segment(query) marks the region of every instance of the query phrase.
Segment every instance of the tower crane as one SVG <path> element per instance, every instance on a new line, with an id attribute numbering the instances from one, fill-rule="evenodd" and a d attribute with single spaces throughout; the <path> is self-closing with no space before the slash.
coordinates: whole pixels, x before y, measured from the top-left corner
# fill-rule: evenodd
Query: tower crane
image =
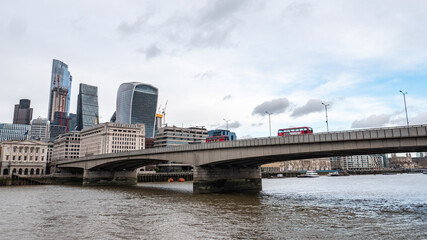
<path id="1" fill-rule="evenodd" d="M 166 125 L 165 117 L 166 113 L 166 109 L 168 101 L 169 100 L 167 100 L 163 109 L 162 108 L 163 121 L 164 121 L 163 125 Z"/>

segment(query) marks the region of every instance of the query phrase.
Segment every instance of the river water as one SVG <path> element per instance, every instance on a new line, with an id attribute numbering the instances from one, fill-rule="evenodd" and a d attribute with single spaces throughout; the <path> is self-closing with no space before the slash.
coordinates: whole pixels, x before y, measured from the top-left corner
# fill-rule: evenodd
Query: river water
<path id="1" fill-rule="evenodd" d="M 427 175 L 419 174 L 400 174 L 396 175 L 371 175 L 340 177 L 322 177 L 311 179 L 293 178 L 263 179 L 263 191 L 257 194 L 211 194 L 201 195 L 192 193 L 192 183 L 143 183 L 133 187 L 92 187 L 70 186 L 17 186 L 0 188 L 0 239 L 244 239 L 427 239 Z"/>

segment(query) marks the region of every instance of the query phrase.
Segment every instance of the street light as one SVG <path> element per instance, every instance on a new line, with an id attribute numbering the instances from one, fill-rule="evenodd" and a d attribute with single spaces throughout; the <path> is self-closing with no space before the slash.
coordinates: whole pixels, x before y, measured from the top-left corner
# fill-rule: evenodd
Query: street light
<path id="1" fill-rule="evenodd" d="M 406 94 L 408 94 L 408 92 L 404 92 L 401 90 L 399 91 L 403 94 L 404 102 L 406 116 L 407 124 L 408 128 L 409 126 L 408 115 L 407 111 L 406 100 Z"/>
<path id="2" fill-rule="evenodd" d="M 226 120 L 226 127 L 228 131 L 228 122 L 232 120 L 228 120 L 224 118 L 223 119 L 225 122 Z"/>
<path id="3" fill-rule="evenodd" d="M 329 104 L 326 104 L 322 102 L 321 104 L 324 105 L 325 108 L 326 118 L 327 132 L 329 132 L 328 121 L 327 106 L 328 108 Z"/>
<path id="4" fill-rule="evenodd" d="M 270 119 L 271 114 L 272 114 L 274 113 L 270 113 L 266 111 L 266 112 L 269 116 L 269 124 L 270 138 L 271 136 L 271 117 Z"/>

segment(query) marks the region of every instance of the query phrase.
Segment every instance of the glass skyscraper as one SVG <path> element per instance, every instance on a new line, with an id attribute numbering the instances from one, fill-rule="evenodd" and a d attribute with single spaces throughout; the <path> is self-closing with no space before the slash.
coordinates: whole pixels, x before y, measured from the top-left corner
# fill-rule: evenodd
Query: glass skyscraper
<path id="1" fill-rule="evenodd" d="M 30 129 L 30 125 L 22 124 L 16 124 L 0 123 L 0 142 L 8 140 L 26 140 L 28 137 Z"/>
<path id="2" fill-rule="evenodd" d="M 97 87 L 85 84 L 80 84 L 78 99 L 77 108 L 77 130 L 81 130 L 85 128 L 90 127 L 99 123 L 98 102 L 98 97 L 97 95 L 98 91 Z"/>
<path id="3" fill-rule="evenodd" d="M 48 114 L 48 119 L 51 123 L 55 122 L 54 117 L 55 112 L 62 112 L 60 121 L 65 121 L 68 116 L 69 112 L 69 107 L 71 91 L 72 76 L 68 70 L 68 65 L 58 60 L 54 59 L 53 61 L 52 68 L 51 82 L 50 91 L 49 103 Z M 59 121 L 57 124 L 61 124 Z"/>
<path id="4" fill-rule="evenodd" d="M 125 83 L 121 84 L 118 90 L 116 104 L 116 123 L 125 123 L 132 124 L 141 123 L 145 124 L 146 132 L 146 138 L 154 138 L 154 129 L 158 95 L 158 89 L 150 85 L 136 82 L 129 83 Z"/>

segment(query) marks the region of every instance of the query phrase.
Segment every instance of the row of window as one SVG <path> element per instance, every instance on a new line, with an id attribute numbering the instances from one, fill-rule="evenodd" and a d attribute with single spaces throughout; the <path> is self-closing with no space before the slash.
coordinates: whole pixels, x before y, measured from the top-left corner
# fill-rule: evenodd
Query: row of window
<path id="1" fill-rule="evenodd" d="M 16 169 L 18 168 L 13 168 L 12 173 L 12 174 L 25 175 L 36 175 L 43 174 L 43 169 L 35 168 L 37 169 L 32 168 L 28 169 L 29 168 L 21 169 L 23 168 Z M 9 175 L 9 169 L 3 169 L 3 175 Z"/>
<path id="2" fill-rule="evenodd" d="M 9 161 L 11 159 L 13 161 L 17 161 L 15 160 L 19 161 L 24 160 L 22 161 L 27 161 L 27 158 L 29 161 L 33 161 L 33 156 L 29 156 L 29 158 L 26 156 L 17 156 L 13 155 L 11 158 L 10 155 L 6 155 L 6 161 Z M 35 156 L 34 159 L 34 161 L 38 161 L 38 156 Z M 41 161 L 44 161 L 44 156 L 41 156 Z"/>
<path id="3" fill-rule="evenodd" d="M 23 153 L 27 153 L 29 149 L 30 153 L 33 153 L 35 149 L 35 153 L 37 153 L 41 150 L 40 149 L 39 147 L 15 147 L 17 146 L 13 147 L 13 151 L 15 154 L 18 150 L 19 153 L 25 152 Z M 45 149 L 42 149 L 42 153 L 44 153 Z M 9 151 L 9 146 L 8 149 Z"/>

